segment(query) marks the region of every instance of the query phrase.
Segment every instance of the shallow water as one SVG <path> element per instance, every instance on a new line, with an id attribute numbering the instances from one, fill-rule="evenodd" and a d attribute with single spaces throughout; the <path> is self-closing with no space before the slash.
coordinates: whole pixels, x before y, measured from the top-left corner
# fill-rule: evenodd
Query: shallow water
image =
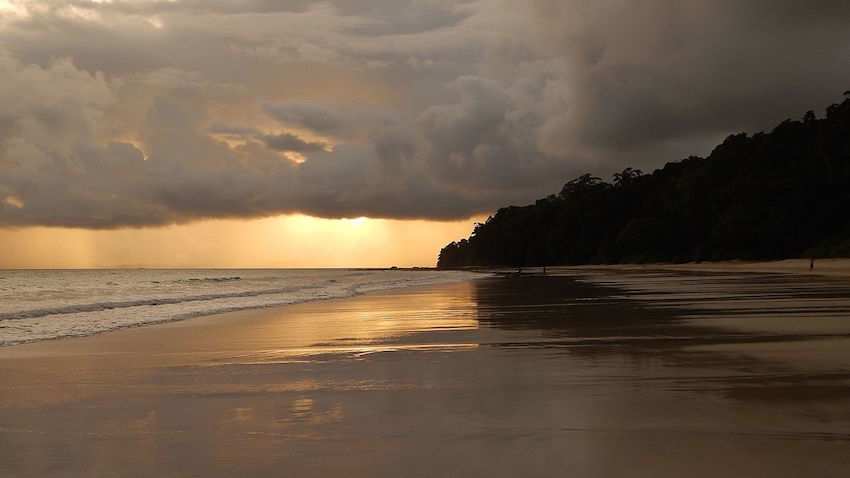
<path id="1" fill-rule="evenodd" d="M 465 272 L 424 270 L 310 269 L 160 269 L 106 270 L 0 270 L 0 346 L 67 337 L 91 335 L 117 329 L 172 321 L 230 311 L 269 307 L 324 299 L 346 297 L 372 291 L 466 280 L 477 275 Z"/>
<path id="2" fill-rule="evenodd" d="M 755 274 L 622 273 L 589 271 L 574 277 L 493 278 L 201 319 L 92 337 L 0 349 L 0 476 L 533 476 L 847 476 L 850 461 L 850 283 L 838 280 Z"/>

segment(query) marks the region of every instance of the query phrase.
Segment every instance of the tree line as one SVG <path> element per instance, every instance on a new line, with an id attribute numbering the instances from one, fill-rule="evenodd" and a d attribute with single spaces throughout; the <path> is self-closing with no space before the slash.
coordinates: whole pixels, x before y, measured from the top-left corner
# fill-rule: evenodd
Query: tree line
<path id="1" fill-rule="evenodd" d="M 524 207 L 504 207 L 475 228 L 469 238 L 450 243 L 439 252 L 438 267 L 571 265 L 607 263 L 676 262 L 724 260 L 768 260 L 803 257 L 850 256 L 850 98 L 827 108 L 825 117 L 820 119 L 810 110 L 801 120 L 786 120 L 770 132 L 730 135 L 705 158 L 695 156 L 666 165 L 648 175 L 632 167 L 614 175 L 610 183 L 587 173 L 566 183 L 561 191 Z"/>

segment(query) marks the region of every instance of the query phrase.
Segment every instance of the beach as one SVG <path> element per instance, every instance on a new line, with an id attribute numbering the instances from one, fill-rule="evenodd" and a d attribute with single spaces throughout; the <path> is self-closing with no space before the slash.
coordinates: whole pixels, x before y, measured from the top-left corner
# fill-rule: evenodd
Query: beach
<path id="1" fill-rule="evenodd" d="M 694 262 L 678 264 L 627 264 L 598 266 L 558 267 L 552 268 L 553 271 L 572 272 L 587 270 L 604 270 L 632 272 L 665 270 L 666 271 L 694 272 L 757 273 L 771 273 L 850 278 L 850 259 L 839 259 L 835 258 L 817 259 L 812 263 L 810 258 L 805 259 L 789 259 L 777 261 L 736 261 Z"/>
<path id="2" fill-rule="evenodd" d="M 672 270 L 647 267 L 567 269 L 545 276 L 495 277 L 372 292 L 361 295 L 263 309 L 238 311 L 140 328 L 0 348 L 0 477 L 349 476 L 644 476 L 648 477 L 785 476 L 847 476 L 850 469 L 850 283 L 845 278 L 769 272 Z"/>

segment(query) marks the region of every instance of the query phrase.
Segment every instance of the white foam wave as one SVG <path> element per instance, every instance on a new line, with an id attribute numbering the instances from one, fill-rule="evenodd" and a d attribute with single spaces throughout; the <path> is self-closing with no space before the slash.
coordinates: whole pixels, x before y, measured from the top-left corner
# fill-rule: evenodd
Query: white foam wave
<path id="1" fill-rule="evenodd" d="M 314 300 L 346 297 L 366 292 L 395 288 L 467 280 L 476 275 L 470 273 L 429 271 L 239 271 L 238 275 L 221 276 L 219 271 L 145 271 L 6 271 L 0 295 L 0 346 L 57 338 L 89 335 L 127 327 L 134 327 L 232 311 L 278 306 Z"/>

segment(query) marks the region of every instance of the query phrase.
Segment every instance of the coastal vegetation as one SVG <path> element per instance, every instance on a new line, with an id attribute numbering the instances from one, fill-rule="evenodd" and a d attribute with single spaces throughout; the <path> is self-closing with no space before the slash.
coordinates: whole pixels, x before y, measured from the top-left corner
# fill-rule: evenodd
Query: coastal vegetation
<path id="1" fill-rule="evenodd" d="M 566 183 L 561 191 L 524 207 L 504 207 L 475 228 L 470 237 L 449 244 L 440 251 L 437 267 L 570 265 L 602 263 L 677 262 L 720 260 L 769 260 L 802 257 L 850 256 L 850 98 L 827 108 L 825 117 L 819 119 L 811 110 L 800 120 L 786 120 L 770 132 L 731 134 L 705 158 L 696 156 L 670 163 L 648 175 L 630 167 L 614 175 L 610 183 L 587 173 Z"/>

